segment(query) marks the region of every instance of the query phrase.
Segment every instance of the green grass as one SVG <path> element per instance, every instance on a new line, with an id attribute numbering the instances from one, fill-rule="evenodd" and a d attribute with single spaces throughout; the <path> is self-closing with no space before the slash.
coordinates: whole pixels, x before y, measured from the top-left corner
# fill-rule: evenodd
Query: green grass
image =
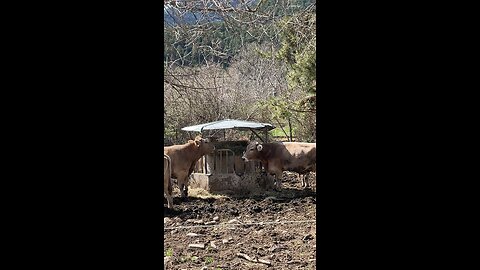
<path id="1" fill-rule="evenodd" d="M 173 256 L 173 250 L 174 249 L 170 248 L 165 252 L 165 256 L 169 257 L 172 256 Z"/>
<path id="2" fill-rule="evenodd" d="M 270 131 L 269 132 L 269 136 L 285 136 L 285 134 L 280 127 L 278 127 L 274 129 Z M 286 133 L 290 136 L 290 134 L 288 126 L 284 126 L 286 127 L 283 127 Z M 292 135 L 295 136 L 296 132 L 295 128 L 292 128 Z"/>
<path id="3" fill-rule="evenodd" d="M 214 262 L 214 259 L 211 257 L 206 257 L 205 260 L 206 264 L 209 264 Z"/>
<path id="4" fill-rule="evenodd" d="M 269 134 L 271 136 L 285 136 L 285 134 L 283 132 L 280 128 L 276 128 L 276 129 L 270 131 Z M 286 129 L 287 133 L 289 132 Z"/>

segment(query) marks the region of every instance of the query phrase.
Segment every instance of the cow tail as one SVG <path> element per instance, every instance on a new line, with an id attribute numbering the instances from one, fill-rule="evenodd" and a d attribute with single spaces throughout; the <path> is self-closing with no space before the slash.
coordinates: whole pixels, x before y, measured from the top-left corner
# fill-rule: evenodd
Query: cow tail
<path id="1" fill-rule="evenodd" d="M 169 178 L 167 189 L 168 193 L 171 194 L 172 194 L 173 190 L 173 184 L 171 174 L 172 176 L 171 163 L 171 158 L 166 154 L 164 154 L 164 157 L 166 157 L 168 161 Z"/>

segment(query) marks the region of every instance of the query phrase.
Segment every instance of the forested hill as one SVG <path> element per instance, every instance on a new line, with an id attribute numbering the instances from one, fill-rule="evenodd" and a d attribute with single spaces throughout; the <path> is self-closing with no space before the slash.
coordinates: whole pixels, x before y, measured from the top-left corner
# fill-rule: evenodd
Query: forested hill
<path id="1" fill-rule="evenodd" d="M 194 24 L 200 22 L 204 22 L 221 21 L 222 17 L 218 13 L 212 12 L 206 13 L 191 11 L 185 12 L 181 12 L 173 6 L 169 4 L 164 6 L 164 21 L 165 27 L 170 27 L 178 25 L 187 24 Z M 239 0 L 232 0 L 227 2 L 229 2 L 229 6 L 236 7 L 242 6 Z M 256 4 L 260 0 L 251 0 L 246 2 L 250 5 Z M 206 3 L 213 8 L 215 8 L 214 2 L 207 2 Z M 186 0 L 178 0 L 176 3 L 188 1 Z"/>
<path id="2" fill-rule="evenodd" d="M 217 14 L 213 13 L 203 14 L 199 12 L 186 12 L 182 14 L 175 9 L 167 6 L 164 10 L 164 23 L 165 27 L 172 27 L 180 25 L 193 25 L 199 22 L 210 22 L 221 21 L 222 17 Z"/>
<path id="3" fill-rule="evenodd" d="M 273 46 L 278 48 L 280 41 L 277 35 L 277 24 L 286 16 L 291 16 L 303 10 L 312 3 L 312 0 L 291 0 L 292 5 L 287 8 L 275 5 L 282 1 L 264 0 L 258 8 L 256 15 L 268 10 L 271 18 L 260 20 L 246 25 L 245 21 L 254 21 L 246 16 L 243 22 L 230 18 L 227 13 L 201 12 L 180 10 L 167 4 L 164 9 L 164 62 L 182 66 L 195 66 L 202 65 L 208 62 L 219 63 L 224 67 L 228 66 L 241 49 L 252 43 L 260 44 L 266 42 Z M 234 6 L 239 6 L 240 0 L 232 1 Z M 244 1 L 251 5 L 255 4 L 258 0 L 253 1 Z"/>
<path id="4" fill-rule="evenodd" d="M 258 31 L 252 30 L 248 31 L 242 28 L 230 29 L 224 23 L 212 23 L 204 33 L 193 41 L 190 32 L 178 32 L 165 29 L 164 34 L 164 41 L 165 45 L 164 56 L 164 61 L 169 63 L 177 61 L 177 65 L 184 66 L 196 66 L 204 64 L 207 62 L 219 63 L 226 67 L 241 48 L 246 46 L 250 43 L 262 43 L 262 41 L 267 40 L 267 36 L 263 36 Z M 195 27 L 192 27 L 192 32 L 196 31 Z"/>

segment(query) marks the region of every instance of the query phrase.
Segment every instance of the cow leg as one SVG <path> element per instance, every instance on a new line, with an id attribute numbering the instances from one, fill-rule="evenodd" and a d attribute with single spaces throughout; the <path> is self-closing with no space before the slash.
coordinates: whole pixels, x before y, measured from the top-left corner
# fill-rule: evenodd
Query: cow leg
<path id="1" fill-rule="evenodd" d="M 275 173 L 276 188 L 277 190 L 281 190 L 282 185 L 281 184 L 282 176 L 282 172 L 278 173 L 279 172 Z"/>
<path id="2" fill-rule="evenodd" d="M 169 195 L 168 197 L 167 195 L 167 199 L 168 207 L 169 209 L 173 209 L 173 199 L 171 195 Z"/>
<path id="3" fill-rule="evenodd" d="M 168 207 L 169 209 L 173 209 L 173 200 L 172 196 L 173 190 L 173 184 L 171 180 L 169 181 L 169 185 L 167 189 L 167 201 Z"/>
<path id="4" fill-rule="evenodd" d="M 302 188 L 305 187 L 305 175 L 299 173 L 299 177 L 301 181 L 302 187 Z"/>
<path id="5" fill-rule="evenodd" d="M 170 173 L 169 166 L 165 166 L 164 164 L 164 196 L 166 197 L 167 201 L 168 208 L 171 209 L 173 208 L 173 200 L 172 196 L 173 190 L 173 184 L 172 179 Z"/>
<path id="6" fill-rule="evenodd" d="M 184 184 L 184 193 L 182 193 L 182 197 L 186 198 L 188 196 L 188 181 L 186 181 L 187 183 Z"/>
<path id="7" fill-rule="evenodd" d="M 169 209 L 172 209 L 173 207 L 173 200 L 171 192 L 169 195 L 169 193 L 165 193 L 167 201 L 167 205 Z"/>
<path id="8" fill-rule="evenodd" d="M 168 183 L 165 183 L 164 188 L 164 196 L 165 196 L 167 200 L 167 205 L 169 209 L 173 208 L 173 201 L 171 187 L 168 187 Z"/>
<path id="9" fill-rule="evenodd" d="M 302 187 L 306 189 L 307 188 L 309 188 L 309 183 L 308 178 L 310 173 L 309 172 L 307 173 L 302 175 Z"/>
<path id="10" fill-rule="evenodd" d="M 262 173 L 261 179 L 259 182 L 260 187 L 264 188 L 266 190 L 273 190 L 274 188 L 274 183 L 275 181 L 274 176 L 268 173 Z"/>
<path id="11" fill-rule="evenodd" d="M 177 179 L 179 188 L 181 193 L 181 197 L 184 198 L 186 198 L 188 193 L 188 177 L 189 176 L 181 174 L 183 175 L 179 175 Z"/>

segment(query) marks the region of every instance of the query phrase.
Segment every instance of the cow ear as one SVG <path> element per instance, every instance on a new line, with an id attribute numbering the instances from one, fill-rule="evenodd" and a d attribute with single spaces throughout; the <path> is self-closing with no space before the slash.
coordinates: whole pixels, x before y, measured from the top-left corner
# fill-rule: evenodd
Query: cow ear
<path id="1" fill-rule="evenodd" d="M 260 143 L 258 146 L 257 144 L 257 149 L 258 151 L 262 151 L 263 147 Z"/>

